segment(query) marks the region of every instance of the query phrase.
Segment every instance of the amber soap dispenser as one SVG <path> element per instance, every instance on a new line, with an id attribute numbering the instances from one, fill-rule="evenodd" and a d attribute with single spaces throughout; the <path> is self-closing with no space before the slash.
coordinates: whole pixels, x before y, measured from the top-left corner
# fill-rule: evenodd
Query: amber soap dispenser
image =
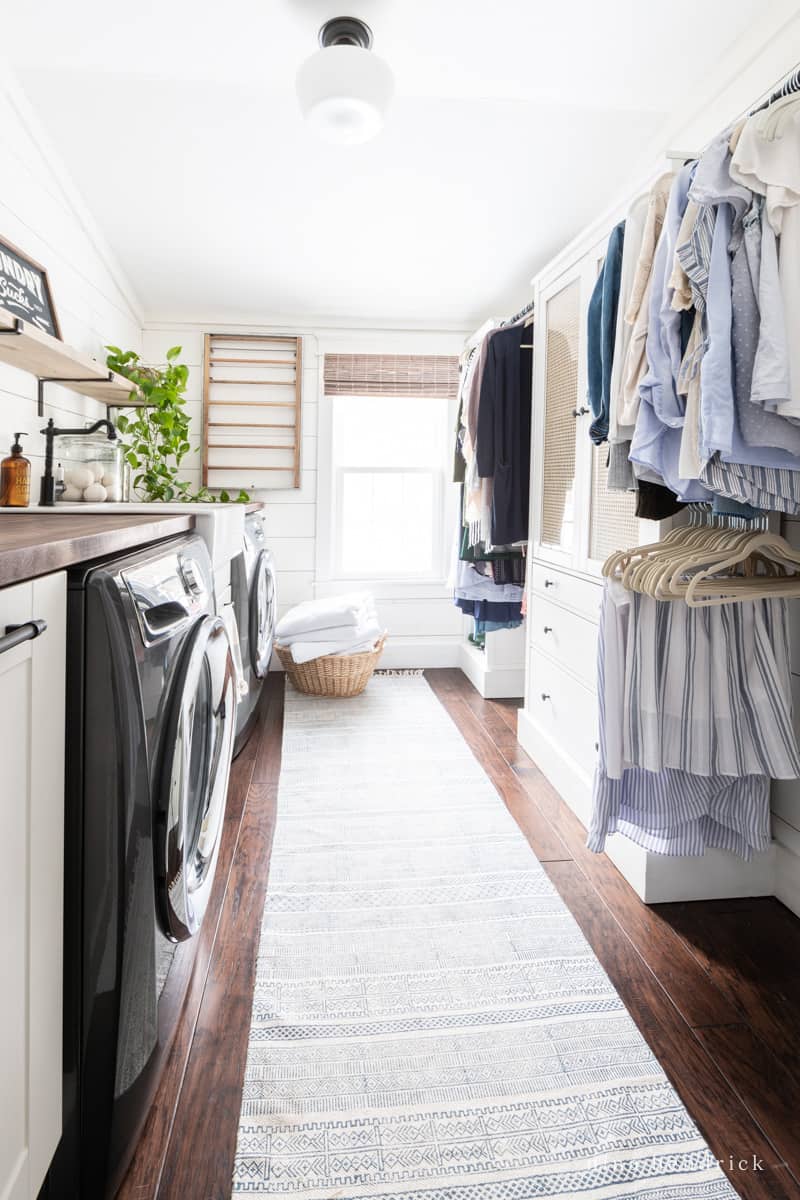
<path id="1" fill-rule="evenodd" d="M 0 507 L 27 507 L 30 499 L 30 488 L 31 466 L 30 461 L 23 456 L 20 438 L 26 434 L 19 432 L 14 434 L 14 440 L 10 455 L 0 462 Z"/>

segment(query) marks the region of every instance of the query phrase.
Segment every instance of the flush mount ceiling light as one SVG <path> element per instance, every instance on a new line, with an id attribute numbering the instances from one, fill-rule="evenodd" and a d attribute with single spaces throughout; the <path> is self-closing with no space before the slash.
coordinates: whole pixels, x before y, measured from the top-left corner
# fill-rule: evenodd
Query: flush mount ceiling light
<path id="1" fill-rule="evenodd" d="M 393 92 L 393 76 L 387 64 L 371 52 L 372 36 L 370 28 L 360 19 L 349 17 L 340 17 L 326 21 L 319 33 L 320 49 L 302 64 L 297 75 L 296 86 L 302 114 L 325 140 L 341 144 L 353 144 L 367 141 L 379 132 Z"/>

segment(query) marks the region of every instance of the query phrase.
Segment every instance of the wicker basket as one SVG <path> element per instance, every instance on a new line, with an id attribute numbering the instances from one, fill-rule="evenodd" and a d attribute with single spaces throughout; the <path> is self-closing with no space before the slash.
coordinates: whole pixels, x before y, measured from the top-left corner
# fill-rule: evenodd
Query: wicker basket
<path id="1" fill-rule="evenodd" d="M 386 633 L 383 633 L 373 650 L 349 655 L 331 655 L 323 656 L 302 664 L 294 663 L 290 648 L 275 644 L 276 652 L 293 686 L 300 692 L 310 695 L 330 697 L 353 697 L 363 692 L 377 665 L 386 642 Z"/>

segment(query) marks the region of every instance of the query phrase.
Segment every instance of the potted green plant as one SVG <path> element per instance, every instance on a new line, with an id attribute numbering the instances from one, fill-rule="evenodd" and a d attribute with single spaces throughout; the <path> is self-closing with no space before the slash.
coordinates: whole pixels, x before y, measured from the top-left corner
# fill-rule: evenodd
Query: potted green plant
<path id="1" fill-rule="evenodd" d="M 194 490 L 190 482 L 180 479 L 180 464 L 191 449 L 189 438 L 189 418 L 185 410 L 185 391 L 188 380 L 188 366 L 177 361 L 182 349 L 179 345 L 168 349 L 164 366 L 145 366 L 137 353 L 108 345 L 106 361 L 109 369 L 128 378 L 146 402 L 132 411 L 132 415 L 121 414 L 116 422 L 124 458 L 132 473 L 131 486 L 140 499 L 150 502 L 184 501 L 189 502 L 248 502 L 250 497 L 244 490 L 233 497 L 223 489 L 217 495 L 204 486 Z"/>

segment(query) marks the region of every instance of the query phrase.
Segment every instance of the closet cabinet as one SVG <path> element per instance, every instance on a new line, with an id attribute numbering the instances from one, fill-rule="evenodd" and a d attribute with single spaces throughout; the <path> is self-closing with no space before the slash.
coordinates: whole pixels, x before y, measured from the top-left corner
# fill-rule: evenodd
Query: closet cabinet
<path id="1" fill-rule="evenodd" d="M 4 649 L 0 655 L 0 760 L 0 839 L 4 863 L 0 874 L 0 955 L 3 983 L 0 992 L 0 1065 L 2 1096 L 0 1127 L 0 1195 L 8 1200 L 35 1200 L 61 1134 L 62 1056 L 63 827 L 66 613 L 66 575 L 60 573 L 0 590 L 0 638 L 8 627 L 36 619 L 46 622 L 46 628 L 38 637 Z"/>
<path id="2" fill-rule="evenodd" d="M 594 230 L 568 248 L 534 280 L 535 308 L 531 501 L 525 661 L 525 700 L 518 719 L 518 740 L 586 826 L 590 821 L 593 777 L 599 748 L 596 667 L 599 612 L 602 594 L 601 565 L 614 550 L 659 539 L 671 524 L 637 520 L 633 494 L 609 491 L 606 485 L 607 446 L 594 447 L 589 438 L 590 415 L 587 404 L 587 316 L 589 302 L 605 252 L 607 236 L 601 239 Z M 607 853 L 642 898 L 650 902 L 772 893 L 770 855 L 755 856 L 750 864 L 719 851 L 711 851 L 702 858 L 664 858 L 649 853 L 622 836 L 608 838 Z"/>
<path id="3" fill-rule="evenodd" d="M 584 822 L 588 821 L 592 779 L 598 746 L 595 674 L 602 563 L 614 549 L 637 542 L 644 523 L 636 520 L 632 495 L 609 492 L 606 486 L 606 447 L 594 447 L 589 440 L 590 415 L 587 404 L 587 308 L 605 252 L 604 238 L 558 260 L 534 282 L 536 308 L 531 507 L 531 558 L 529 572 L 525 704 L 519 719 L 519 738 Z"/>

